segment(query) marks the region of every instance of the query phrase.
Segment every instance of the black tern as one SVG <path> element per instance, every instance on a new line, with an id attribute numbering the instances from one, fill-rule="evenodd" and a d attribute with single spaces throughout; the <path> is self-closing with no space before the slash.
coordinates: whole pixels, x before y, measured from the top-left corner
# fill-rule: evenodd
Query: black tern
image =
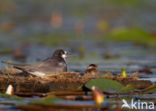
<path id="1" fill-rule="evenodd" d="M 45 76 L 56 73 L 67 72 L 67 65 L 65 59 L 66 57 L 70 55 L 71 54 L 69 54 L 65 51 L 63 49 L 59 49 L 57 50 L 53 53 L 52 57 L 46 59 L 40 62 L 39 62 L 32 64 L 28 64 L 22 65 L 24 64 L 19 64 L 7 63 L 14 66 L 13 67 L 21 70 L 25 72 L 33 75 L 42 77 Z"/>

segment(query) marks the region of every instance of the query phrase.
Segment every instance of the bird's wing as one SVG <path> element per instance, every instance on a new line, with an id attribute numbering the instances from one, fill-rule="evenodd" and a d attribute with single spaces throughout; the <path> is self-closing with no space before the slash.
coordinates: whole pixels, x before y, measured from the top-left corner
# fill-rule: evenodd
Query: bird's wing
<path id="1" fill-rule="evenodd" d="M 58 61 L 54 59 L 47 59 L 46 61 L 35 64 L 33 65 L 35 66 L 39 69 L 44 69 L 44 68 L 52 70 L 53 69 L 55 69 L 59 67 L 64 63 L 59 61 Z M 62 64 L 61 65 L 61 63 L 62 63 Z"/>
<path id="2" fill-rule="evenodd" d="M 65 72 L 67 71 L 67 67 L 65 62 L 61 60 L 55 59 L 47 59 L 41 62 L 39 62 L 32 64 L 24 64 L 8 63 L 9 64 L 10 64 L 14 66 L 14 68 L 16 68 L 29 73 L 34 74 L 34 72 L 37 73 L 36 72 L 39 73 L 45 72 L 47 74 L 61 72 Z M 39 74 L 37 74 L 35 74 L 37 75 Z"/>
<path id="3" fill-rule="evenodd" d="M 13 65 L 14 68 L 27 72 L 30 72 L 34 70 L 35 69 L 31 66 L 33 65 L 26 65 L 22 66 L 18 65 Z"/>
<path id="4" fill-rule="evenodd" d="M 16 63 L 12 63 L 4 61 L 0 61 L 2 63 L 6 64 L 11 65 L 15 68 L 23 71 L 28 71 L 26 69 L 28 68 L 30 70 L 30 68 L 29 68 L 31 65 L 30 64 Z"/>
<path id="5" fill-rule="evenodd" d="M 67 71 L 67 67 L 65 62 L 64 61 L 60 61 L 57 59 L 47 59 L 46 61 L 42 62 L 39 63 L 35 65 L 36 64 L 34 64 L 37 69 L 35 70 L 42 71 L 50 73 L 63 72 Z"/>

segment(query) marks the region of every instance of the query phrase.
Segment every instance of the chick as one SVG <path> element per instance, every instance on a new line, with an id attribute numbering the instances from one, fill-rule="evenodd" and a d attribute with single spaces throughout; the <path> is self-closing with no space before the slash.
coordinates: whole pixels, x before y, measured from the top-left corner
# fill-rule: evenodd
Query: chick
<path id="1" fill-rule="evenodd" d="M 98 66 L 94 64 L 90 64 L 86 70 L 85 72 L 85 76 L 87 76 L 94 77 L 98 75 Z"/>

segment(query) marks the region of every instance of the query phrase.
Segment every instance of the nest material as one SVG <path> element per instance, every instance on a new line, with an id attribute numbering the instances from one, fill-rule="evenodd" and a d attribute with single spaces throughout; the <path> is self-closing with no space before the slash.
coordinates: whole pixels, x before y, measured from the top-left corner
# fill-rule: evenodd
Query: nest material
<path id="1" fill-rule="evenodd" d="M 75 91 L 82 90 L 84 84 L 90 80 L 96 78 L 106 78 L 119 81 L 120 82 L 126 85 L 127 84 L 131 83 L 132 84 L 136 87 L 134 88 L 145 88 L 151 85 L 151 82 L 149 81 L 138 81 L 136 75 L 137 74 L 134 74 L 131 76 L 127 78 L 124 78 L 119 76 L 115 76 L 97 75 L 93 77 L 93 76 L 86 75 L 84 74 L 83 76 L 76 72 L 65 72 L 58 74 L 52 74 L 48 76 L 43 77 L 43 78 L 31 75 L 32 74 L 17 73 L 18 72 L 14 70 L 16 69 L 8 69 L 9 74 L 0 74 L 0 92 L 5 92 L 6 89 L 9 84 L 13 85 L 13 88 L 14 86 L 16 92 L 42 92 L 57 91 L 61 91 L 66 90 Z"/>

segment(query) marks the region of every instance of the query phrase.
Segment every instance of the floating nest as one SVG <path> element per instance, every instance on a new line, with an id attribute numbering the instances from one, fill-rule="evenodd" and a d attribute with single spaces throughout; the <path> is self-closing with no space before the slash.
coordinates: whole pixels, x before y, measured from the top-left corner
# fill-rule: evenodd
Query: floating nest
<path id="1" fill-rule="evenodd" d="M 97 78 L 106 78 L 114 80 L 116 80 L 121 83 L 126 85 L 129 84 L 133 84 L 135 88 L 139 88 L 140 89 L 145 88 L 151 85 L 151 82 L 149 81 L 137 80 L 138 78 L 136 75 L 136 73 L 132 74 L 132 76 L 125 78 L 119 76 L 115 76 L 101 75 L 94 76 L 94 77 L 86 75 L 82 75 L 76 72 L 65 72 L 58 74 L 52 74 L 43 78 L 31 75 L 32 74 L 26 74 L 22 72 L 19 70 L 12 68 L 11 69 L 7 68 L 6 68 L 8 74 L 4 74 L 1 70 L 0 79 L 0 92 L 4 92 L 9 84 L 13 85 L 14 88 L 16 92 L 41 92 L 60 91 L 66 91 L 64 90 L 73 91 L 80 91 L 84 90 L 83 87 L 85 83 L 92 79 Z"/>

